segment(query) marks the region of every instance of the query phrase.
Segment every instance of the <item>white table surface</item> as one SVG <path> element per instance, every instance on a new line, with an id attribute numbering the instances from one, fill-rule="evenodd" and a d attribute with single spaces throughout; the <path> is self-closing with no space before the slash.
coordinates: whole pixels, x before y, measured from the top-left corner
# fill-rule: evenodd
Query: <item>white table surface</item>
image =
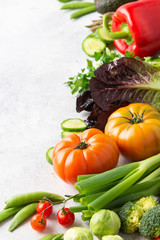
<path id="1" fill-rule="evenodd" d="M 3 209 L 5 201 L 10 197 L 16 194 L 35 191 L 45 191 L 54 192 L 62 195 L 76 193 L 73 186 L 68 185 L 57 178 L 54 174 L 51 166 L 46 162 L 45 155 L 48 148 L 55 145 L 60 140 L 61 132 L 60 123 L 67 118 L 77 117 L 86 118 L 86 113 L 77 114 L 75 108 L 75 96 L 72 96 L 69 89 L 64 84 L 70 76 L 74 76 L 80 69 L 86 66 L 86 56 L 82 50 L 81 44 L 83 40 L 91 31 L 83 26 L 91 24 L 91 20 L 99 17 L 99 13 L 94 13 L 76 20 L 69 20 L 70 11 L 59 11 L 62 4 L 55 0 L 0 0 L 0 209 Z M 41 233 L 37 233 L 32 229 L 28 220 L 14 231 L 11 233 L 7 230 L 11 220 L 6 221 L 0 225 L 0 240 L 37 240 L 45 234 L 54 233 L 63 233 L 67 230 L 56 222 L 56 212 L 61 206 L 54 208 L 55 212 L 52 217 L 48 219 L 48 227 Z M 88 227 L 88 224 L 81 221 L 80 214 L 76 214 L 76 220 L 74 226 L 81 226 Z M 125 240 L 132 239 L 143 239 L 136 235 L 131 236 L 125 236 Z M 71 201 L 68 206 L 73 204 Z"/>

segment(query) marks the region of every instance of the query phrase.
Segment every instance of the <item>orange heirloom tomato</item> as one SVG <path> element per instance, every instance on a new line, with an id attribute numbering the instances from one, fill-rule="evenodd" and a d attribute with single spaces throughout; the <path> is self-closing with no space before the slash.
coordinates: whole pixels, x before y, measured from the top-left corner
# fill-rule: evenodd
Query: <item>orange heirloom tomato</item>
<path id="1" fill-rule="evenodd" d="M 156 154 L 160 153 L 160 113 L 156 109 L 151 106 L 147 104 L 138 103 L 134 103 L 124 107 L 120 108 L 111 114 L 105 127 L 105 133 L 117 142 L 119 149 L 123 155 L 130 159 L 134 161 L 139 161 L 147 158 Z"/>
<path id="2" fill-rule="evenodd" d="M 53 151 L 53 158 L 52 158 L 54 170 L 60 178 L 64 181 L 68 183 L 75 184 L 78 175 L 87 174 L 99 173 L 113 168 L 117 165 L 119 156 L 119 151 L 117 145 L 114 140 L 113 140 L 98 129 L 93 128 L 84 131 L 80 136 L 75 134 L 71 134 L 65 137 L 58 143 L 56 145 Z"/>

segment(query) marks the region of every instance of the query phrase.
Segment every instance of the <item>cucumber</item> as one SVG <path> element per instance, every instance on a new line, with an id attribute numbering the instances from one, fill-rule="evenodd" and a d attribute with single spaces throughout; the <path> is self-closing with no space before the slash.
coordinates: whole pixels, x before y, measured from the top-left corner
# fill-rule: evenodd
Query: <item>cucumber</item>
<path id="1" fill-rule="evenodd" d="M 79 135 L 84 131 L 79 132 L 75 132 L 67 131 L 62 131 L 61 136 L 63 138 L 71 134 L 75 134 Z"/>
<path id="2" fill-rule="evenodd" d="M 109 43 L 113 42 L 113 40 L 109 38 L 105 35 L 103 27 L 98 27 L 100 28 L 97 28 L 96 32 L 101 40 L 105 40 L 108 44 Z"/>
<path id="3" fill-rule="evenodd" d="M 78 118 L 69 118 L 71 119 L 67 119 L 62 122 L 61 125 L 62 130 L 70 132 L 80 132 L 84 131 L 87 127 L 83 120 Z"/>
<path id="4" fill-rule="evenodd" d="M 48 162 L 49 163 L 52 165 L 53 165 L 52 160 L 52 156 L 54 147 L 52 147 L 49 149 L 48 150 L 46 153 L 46 159 Z"/>
<path id="5" fill-rule="evenodd" d="M 89 56 L 93 57 L 95 52 L 102 52 L 106 47 L 106 43 L 104 41 L 93 35 L 89 36 L 91 35 L 87 36 L 84 40 L 82 44 L 83 51 Z"/>

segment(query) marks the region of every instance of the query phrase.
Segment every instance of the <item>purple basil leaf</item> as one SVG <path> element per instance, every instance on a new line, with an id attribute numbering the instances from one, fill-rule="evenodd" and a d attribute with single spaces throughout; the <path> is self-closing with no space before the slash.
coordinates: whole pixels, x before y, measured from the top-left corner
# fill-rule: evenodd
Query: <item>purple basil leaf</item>
<path id="1" fill-rule="evenodd" d="M 160 111 L 160 82 L 159 71 L 153 67 L 139 60 L 132 58 L 128 58 L 125 57 L 109 63 L 104 64 L 98 68 L 95 72 L 96 77 L 92 77 L 90 81 L 90 87 L 91 95 L 95 103 L 104 111 L 108 111 L 114 107 L 118 107 L 123 105 L 127 103 L 131 103 L 138 102 L 147 103 L 152 105 Z"/>
<path id="2" fill-rule="evenodd" d="M 76 108 L 77 112 L 80 112 L 84 110 L 87 111 L 91 111 L 93 107 L 94 102 L 91 96 L 91 94 L 90 90 L 88 90 L 84 92 L 77 97 L 76 102 Z"/>

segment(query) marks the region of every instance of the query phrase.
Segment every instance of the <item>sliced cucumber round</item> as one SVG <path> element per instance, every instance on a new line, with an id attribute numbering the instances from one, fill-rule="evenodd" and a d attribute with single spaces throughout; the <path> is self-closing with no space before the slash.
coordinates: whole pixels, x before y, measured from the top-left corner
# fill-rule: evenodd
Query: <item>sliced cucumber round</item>
<path id="1" fill-rule="evenodd" d="M 84 131 L 78 132 L 74 132 L 66 131 L 62 131 L 61 136 L 63 138 L 71 134 L 81 135 L 80 134 Z"/>
<path id="2" fill-rule="evenodd" d="M 72 132 L 79 132 L 84 131 L 87 127 L 83 120 L 78 118 L 69 118 L 71 119 L 67 119 L 62 122 L 61 125 L 62 130 Z"/>
<path id="3" fill-rule="evenodd" d="M 112 39 L 107 37 L 104 31 L 103 27 L 99 27 L 99 29 L 98 27 L 96 31 L 98 35 L 101 40 L 104 40 L 108 43 L 110 43 L 114 41 Z"/>
<path id="4" fill-rule="evenodd" d="M 52 165 L 53 165 L 52 160 L 53 151 L 54 147 L 52 147 L 49 149 L 48 150 L 46 153 L 46 159 L 48 162 L 49 163 Z"/>
<path id="5" fill-rule="evenodd" d="M 100 39 L 94 36 L 90 36 L 90 35 L 86 38 L 85 39 L 82 44 L 83 51 L 89 56 L 93 57 L 95 52 L 102 52 L 106 47 L 106 43 Z"/>

